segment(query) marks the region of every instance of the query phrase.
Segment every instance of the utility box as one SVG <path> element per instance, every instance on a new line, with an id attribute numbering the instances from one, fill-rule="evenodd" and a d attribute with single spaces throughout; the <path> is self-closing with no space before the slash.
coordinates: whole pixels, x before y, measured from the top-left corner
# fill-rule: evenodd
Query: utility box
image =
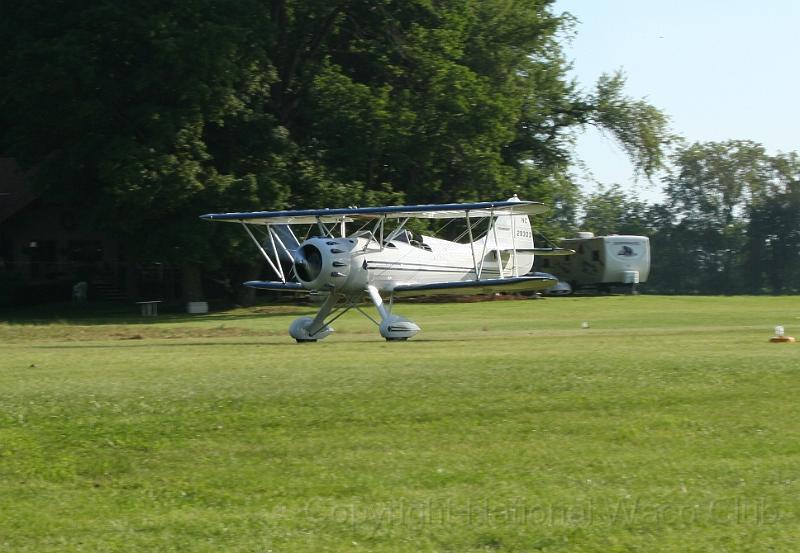
<path id="1" fill-rule="evenodd" d="M 191 301 L 187 303 L 187 313 L 192 314 L 204 314 L 208 313 L 208 303 L 204 301 Z"/>
<path id="2" fill-rule="evenodd" d="M 569 284 L 573 291 L 584 289 L 594 289 L 605 292 L 619 290 L 632 293 L 638 284 L 646 282 L 649 276 L 651 257 L 649 238 L 644 236 L 624 235 L 595 236 L 589 232 L 580 232 L 576 238 L 563 239 L 559 241 L 561 246 L 566 249 L 573 249 L 575 253 L 567 256 L 537 257 L 535 261 L 536 270 L 551 273 L 561 281 Z"/>

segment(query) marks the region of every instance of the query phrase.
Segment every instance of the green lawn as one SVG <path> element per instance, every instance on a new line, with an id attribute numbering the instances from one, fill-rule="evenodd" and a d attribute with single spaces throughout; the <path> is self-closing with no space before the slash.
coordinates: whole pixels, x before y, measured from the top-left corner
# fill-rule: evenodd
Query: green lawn
<path id="1" fill-rule="evenodd" d="M 650 551 L 797 551 L 800 536 L 800 345 L 768 343 L 777 323 L 800 339 L 800 297 L 695 298 L 635 296 L 506 301 L 463 304 L 398 304 L 395 311 L 416 321 L 424 331 L 406 343 L 386 343 L 373 324 L 354 312 L 343 316 L 330 339 L 314 344 L 295 344 L 285 331 L 292 319 L 312 309 L 282 306 L 198 316 L 71 318 L 59 321 L 23 319 L 0 324 L 0 551 L 62 552 L 67 551 L 314 551 Z"/>

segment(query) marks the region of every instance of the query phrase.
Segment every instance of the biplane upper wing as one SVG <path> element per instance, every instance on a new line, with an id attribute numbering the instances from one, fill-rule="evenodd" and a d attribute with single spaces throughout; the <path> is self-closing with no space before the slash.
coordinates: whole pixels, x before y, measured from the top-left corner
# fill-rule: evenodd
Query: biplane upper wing
<path id="1" fill-rule="evenodd" d="M 479 294 L 489 294 L 497 292 L 513 293 L 518 292 L 533 292 L 550 288 L 558 282 L 557 278 L 547 273 L 534 273 L 536 274 L 517 277 L 460 281 L 428 284 L 401 284 L 395 287 L 392 293 L 396 296 L 408 297 L 417 296 L 450 295 Z"/>
<path id="2" fill-rule="evenodd" d="M 548 208 L 540 202 L 514 200 L 509 201 L 397 206 L 300 210 L 271 211 L 205 214 L 200 217 L 205 220 L 242 223 L 246 222 L 251 223 L 260 222 L 272 224 L 301 224 L 328 223 L 379 218 L 383 217 L 392 219 L 409 218 L 442 219 L 468 217 L 484 217 L 504 215 L 533 215 L 545 212 Z"/>

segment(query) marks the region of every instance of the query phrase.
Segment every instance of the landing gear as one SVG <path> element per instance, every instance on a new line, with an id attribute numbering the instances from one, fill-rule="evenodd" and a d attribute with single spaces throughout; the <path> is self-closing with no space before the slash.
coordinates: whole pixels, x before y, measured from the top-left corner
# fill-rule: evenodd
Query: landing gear
<path id="1" fill-rule="evenodd" d="M 334 331 L 330 326 L 324 325 L 316 331 L 312 331 L 312 326 L 314 319 L 310 317 L 301 317 L 292 322 L 289 329 L 290 334 L 298 343 L 315 342 L 328 336 Z"/>
<path id="2" fill-rule="evenodd" d="M 338 300 L 337 296 L 331 293 L 322 305 L 318 313 L 314 318 L 308 317 L 301 317 L 293 321 L 289 328 L 290 335 L 299 343 L 310 342 L 314 342 L 325 338 L 335 331 L 325 322 L 325 318 L 331 313 Z"/>
<path id="3" fill-rule="evenodd" d="M 289 328 L 289 334 L 299 343 L 315 342 L 325 338 L 335 331 L 330 324 L 351 308 L 355 308 L 378 326 L 380 334 L 388 341 L 404 341 L 416 335 L 420 330 L 419 326 L 402 316 L 391 314 L 391 310 L 386 308 L 376 287 L 368 286 L 367 290 L 373 303 L 380 314 L 380 321 L 376 320 L 357 305 L 361 297 L 340 296 L 334 292 L 330 293 L 320 308 L 315 317 L 301 317 L 293 321 Z M 335 311 L 337 304 L 341 299 L 346 303 L 338 309 L 336 314 L 327 321 L 325 319 Z"/>
<path id="4" fill-rule="evenodd" d="M 379 325 L 380 334 L 388 341 L 403 341 L 415 335 L 420 331 L 420 327 L 411 321 L 399 315 L 394 315 L 386 308 L 378 291 L 374 286 L 368 286 L 367 289 L 370 296 L 381 317 L 381 321 Z"/>
<path id="5" fill-rule="evenodd" d="M 403 317 L 395 315 L 387 314 L 380 323 L 379 328 L 380 334 L 388 341 L 393 341 L 406 340 L 415 335 L 420 331 L 420 327 L 414 323 Z"/>

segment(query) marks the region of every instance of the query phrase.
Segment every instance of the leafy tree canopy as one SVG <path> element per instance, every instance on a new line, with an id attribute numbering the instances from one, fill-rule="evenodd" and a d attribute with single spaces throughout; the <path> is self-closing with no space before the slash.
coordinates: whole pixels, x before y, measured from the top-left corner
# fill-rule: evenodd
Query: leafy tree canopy
<path id="1" fill-rule="evenodd" d="M 672 158 L 673 168 L 664 179 L 666 202 L 651 209 L 650 214 L 661 213 L 660 217 L 650 219 L 655 254 L 653 264 L 654 286 L 658 290 L 712 293 L 728 293 L 797 292 L 796 276 L 800 268 L 800 234 L 797 230 L 800 201 L 800 159 L 796 153 L 769 155 L 762 145 L 751 141 L 729 140 L 730 141 L 686 144 L 677 149 Z"/>
<path id="2" fill-rule="evenodd" d="M 596 235 L 624 234 L 641 235 L 646 235 L 652 232 L 649 222 L 651 218 L 649 212 L 650 207 L 644 202 L 635 197 L 632 198 L 621 189 L 617 184 L 608 188 L 602 187 L 596 192 L 587 196 L 583 203 L 584 214 L 580 228 L 592 232 Z"/>
<path id="3" fill-rule="evenodd" d="M 571 16 L 552 12 L 552 0 L 274 0 L 123 2 L 109 0 L 52 2 L 32 1 L 4 4 L 0 21 L 0 133 L 1 149 L 27 167 L 36 167 L 39 187 L 47 198 L 82 204 L 87 217 L 126 236 L 133 251 L 206 263 L 226 261 L 251 251 L 236 246 L 241 237 L 230 228 L 198 222 L 196 215 L 213 211 L 407 202 L 415 203 L 503 198 L 515 193 L 555 205 L 551 227 L 568 227 L 574 221 L 577 192 L 569 177 L 573 128 L 597 124 L 620 140 L 638 167 L 649 175 L 660 167 L 668 136 L 665 116 L 650 105 L 624 97 L 621 74 L 601 78 L 596 91 L 582 94 L 568 78 L 559 39 L 571 26 Z"/>

